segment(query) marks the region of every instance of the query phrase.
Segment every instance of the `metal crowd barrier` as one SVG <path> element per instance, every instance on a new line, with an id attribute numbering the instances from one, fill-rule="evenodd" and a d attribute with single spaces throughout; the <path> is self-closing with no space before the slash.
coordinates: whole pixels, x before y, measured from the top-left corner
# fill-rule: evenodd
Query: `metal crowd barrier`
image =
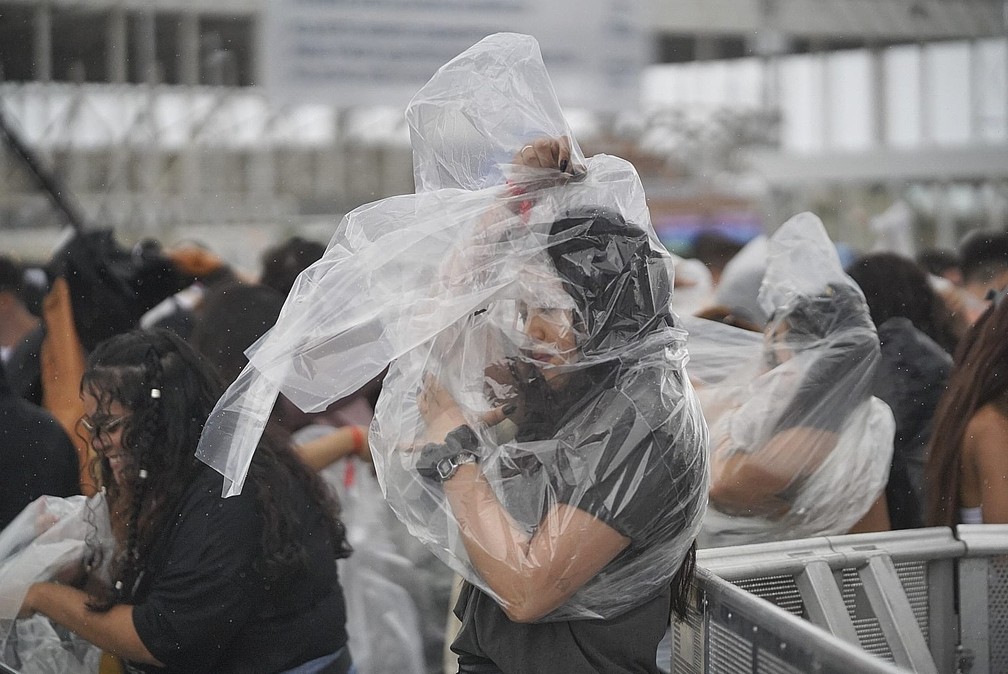
<path id="1" fill-rule="evenodd" d="M 966 555 L 959 562 L 959 592 L 962 660 L 971 667 L 962 671 L 971 673 L 1008 673 L 1008 525 L 960 525 L 957 529 L 958 538 L 966 545 Z"/>
<path id="2" fill-rule="evenodd" d="M 952 529 L 938 528 L 815 538 L 777 543 L 704 550 L 699 551 L 695 599 L 686 622 L 673 625 L 671 671 L 675 673 L 802 673 L 903 672 L 981 674 L 1008 673 L 1008 525 L 972 525 Z"/>

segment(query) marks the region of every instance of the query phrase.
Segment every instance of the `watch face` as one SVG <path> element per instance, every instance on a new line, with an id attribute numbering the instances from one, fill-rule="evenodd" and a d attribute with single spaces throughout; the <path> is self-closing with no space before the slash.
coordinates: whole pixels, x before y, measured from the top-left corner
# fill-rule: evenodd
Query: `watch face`
<path id="1" fill-rule="evenodd" d="M 449 479 L 454 473 L 456 469 L 456 466 L 450 457 L 446 457 L 437 462 L 436 467 L 438 474 L 443 481 Z"/>

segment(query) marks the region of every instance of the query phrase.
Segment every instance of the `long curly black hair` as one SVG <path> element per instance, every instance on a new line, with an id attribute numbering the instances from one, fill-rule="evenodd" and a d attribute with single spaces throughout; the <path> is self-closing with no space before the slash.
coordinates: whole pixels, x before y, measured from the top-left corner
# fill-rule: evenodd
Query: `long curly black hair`
<path id="1" fill-rule="evenodd" d="M 100 452 L 91 465 L 92 475 L 106 490 L 118 549 L 111 562 L 112 586 L 106 596 L 95 597 L 90 608 L 101 611 L 130 599 L 154 542 L 176 516 L 183 498 L 205 466 L 194 454 L 205 423 L 223 388 L 214 369 L 188 344 L 168 330 L 138 330 L 107 339 L 89 355 L 80 390 L 95 397 L 100 415 L 107 416 L 114 401 L 127 411 L 120 442 L 125 462 L 120 485 L 114 478 L 110 462 Z M 262 523 L 260 552 L 253 568 L 265 581 L 272 582 L 295 575 L 307 567 L 308 559 L 298 531 L 300 524 L 290 502 L 275 498 L 278 494 L 307 493 L 313 506 L 325 514 L 334 554 L 339 559 L 350 554 L 338 505 L 320 478 L 300 461 L 288 445 L 267 432 L 260 443 L 248 475 Z M 102 438 L 94 438 L 97 447 Z"/>

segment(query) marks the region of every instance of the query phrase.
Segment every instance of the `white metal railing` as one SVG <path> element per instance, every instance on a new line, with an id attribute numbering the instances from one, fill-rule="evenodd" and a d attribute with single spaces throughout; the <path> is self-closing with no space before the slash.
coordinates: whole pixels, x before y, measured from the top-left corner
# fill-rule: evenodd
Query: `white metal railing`
<path id="1" fill-rule="evenodd" d="M 672 672 L 919 672 L 981 674 L 1008 672 L 1008 525 L 979 525 L 902 531 L 816 538 L 778 543 L 703 550 L 698 555 L 697 599 L 686 622 L 674 625 Z"/>

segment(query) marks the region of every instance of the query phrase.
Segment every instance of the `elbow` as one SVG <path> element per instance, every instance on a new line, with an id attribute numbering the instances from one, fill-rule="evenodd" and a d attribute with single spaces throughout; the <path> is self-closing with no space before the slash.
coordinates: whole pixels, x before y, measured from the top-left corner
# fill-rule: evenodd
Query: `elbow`
<path id="1" fill-rule="evenodd" d="M 505 614 L 514 623 L 531 623 L 541 619 L 557 608 L 569 597 L 571 593 L 558 591 L 548 586 L 539 583 L 535 575 L 525 578 L 513 587 L 511 592 L 498 592 L 498 602 Z"/>
<path id="2" fill-rule="evenodd" d="M 553 608 L 538 606 L 531 602 L 526 602 L 522 603 L 509 603 L 502 605 L 502 609 L 510 621 L 517 623 L 531 623 L 540 619 L 549 613 Z"/>
<path id="3" fill-rule="evenodd" d="M 747 505 L 744 498 L 744 490 L 738 489 L 738 480 L 731 477 L 719 476 L 716 478 L 712 479 L 709 492 L 709 502 L 716 507 L 720 508 L 724 507 L 734 509 L 738 507 Z"/>
<path id="4" fill-rule="evenodd" d="M 762 483 L 744 479 L 737 475 L 732 475 L 712 482 L 709 494 L 709 502 L 714 508 L 727 515 L 746 517 L 758 516 L 776 518 L 784 514 L 788 508 L 788 504 L 780 499 L 771 489 L 767 489 Z"/>

